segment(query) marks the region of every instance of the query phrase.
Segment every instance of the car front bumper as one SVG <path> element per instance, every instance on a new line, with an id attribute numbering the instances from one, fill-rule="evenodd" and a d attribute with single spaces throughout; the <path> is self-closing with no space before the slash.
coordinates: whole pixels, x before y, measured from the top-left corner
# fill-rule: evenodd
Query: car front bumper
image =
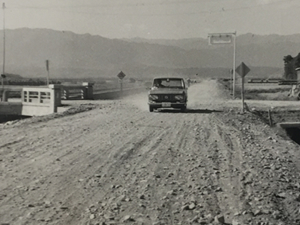
<path id="1" fill-rule="evenodd" d="M 150 106 L 154 108 L 182 108 L 187 106 L 187 103 L 173 103 L 163 102 L 161 103 L 148 103 L 149 105 Z"/>

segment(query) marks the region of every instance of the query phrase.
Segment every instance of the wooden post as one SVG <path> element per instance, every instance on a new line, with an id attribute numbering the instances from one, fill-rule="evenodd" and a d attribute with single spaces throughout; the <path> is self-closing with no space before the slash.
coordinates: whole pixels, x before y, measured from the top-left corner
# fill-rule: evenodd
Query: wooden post
<path id="1" fill-rule="evenodd" d="M 269 108 L 268 113 L 269 121 L 269 125 L 272 126 L 273 125 L 271 113 L 271 111 Z"/>
<path id="2" fill-rule="evenodd" d="M 242 76 L 242 88 L 241 92 L 242 104 L 242 112 L 244 112 L 244 103 L 245 105 L 244 100 L 244 76 Z"/>
<path id="3" fill-rule="evenodd" d="M 122 79 L 120 79 L 120 91 L 123 92 L 123 90 Z"/>
<path id="4" fill-rule="evenodd" d="M 117 76 L 118 76 L 120 84 L 120 91 L 122 94 L 123 90 L 122 81 L 123 79 L 126 75 L 121 71 Z"/>
<path id="5" fill-rule="evenodd" d="M 47 86 L 49 86 L 49 69 L 47 72 Z"/>
<path id="6" fill-rule="evenodd" d="M 236 87 L 235 89 L 236 83 L 236 70 L 235 72 L 236 66 L 236 32 L 234 32 L 232 36 L 233 40 L 234 38 L 233 43 L 234 52 L 233 55 L 233 75 L 232 73 L 233 80 L 232 89 L 233 95 L 233 99 L 235 99 L 235 91 Z"/>
<path id="7" fill-rule="evenodd" d="M 46 60 L 46 64 L 47 76 L 47 86 L 49 86 L 49 60 Z"/>

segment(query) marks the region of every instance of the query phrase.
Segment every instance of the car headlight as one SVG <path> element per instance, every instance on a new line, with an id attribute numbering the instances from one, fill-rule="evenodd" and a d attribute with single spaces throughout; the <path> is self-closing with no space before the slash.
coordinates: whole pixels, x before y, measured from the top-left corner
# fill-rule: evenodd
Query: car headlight
<path id="1" fill-rule="evenodd" d="M 184 96 L 182 95 L 177 95 L 176 94 L 175 99 L 180 101 L 184 99 Z"/>
<path id="2" fill-rule="evenodd" d="M 157 100 L 158 98 L 158 96 L 156 95 L 149 95 L 149 99 L 153 100 Z"/>

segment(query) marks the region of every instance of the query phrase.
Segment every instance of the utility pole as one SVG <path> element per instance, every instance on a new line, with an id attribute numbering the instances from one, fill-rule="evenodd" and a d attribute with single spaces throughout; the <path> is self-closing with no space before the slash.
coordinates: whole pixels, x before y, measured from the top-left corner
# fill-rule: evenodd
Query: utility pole
<path id="1" fill-rule="evenodd" d="M 236 70 L 235 72 L 236 68 L 236 31 L 235 31 L 232 36 L 233 36 L 233 52 L 234 50 L 233 55 L 233 86 L 232 91 L 233 99 L 235 99 L 236 79 Z"/>
<path id="2" fill-rule="evenodd" d="M 2 79 L 2 88 L 4 91 L 4 86 L 5 70 L 5 4 L 4 2 L 2 6 L 3 12 L 3 64 L 2 77 L 1 75 Z"/>
<path id="3" fill-rule="evenodd" d="M 46 60 L 46 64 L 47 76 L 47 86 L 49 86 L 49 60 Z"/>

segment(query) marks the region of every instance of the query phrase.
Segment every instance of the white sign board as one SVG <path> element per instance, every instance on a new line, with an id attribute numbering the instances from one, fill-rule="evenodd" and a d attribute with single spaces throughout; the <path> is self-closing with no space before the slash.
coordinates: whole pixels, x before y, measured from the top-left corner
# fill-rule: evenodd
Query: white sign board
<path id="1" fill-rule="evenodd" d="M 208 37 L 209 41 L 209 45 L 220 44 L 231 44 L 233 40 L 233 35 L 228 33 L 229 34 L 219 34 L 215 33 L 217 34 L 209 34 Z"/>

